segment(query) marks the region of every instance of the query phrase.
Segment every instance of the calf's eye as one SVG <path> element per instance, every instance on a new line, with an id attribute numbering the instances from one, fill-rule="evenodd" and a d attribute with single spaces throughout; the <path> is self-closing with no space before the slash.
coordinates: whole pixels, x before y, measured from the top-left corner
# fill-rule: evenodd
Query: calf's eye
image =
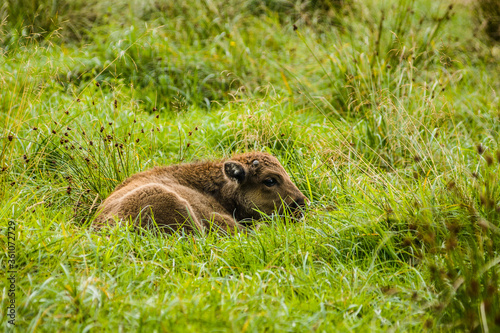
<path id="1" fill-rule="evenodd" d="M 277 184 L 277 180 L 274 178 L 273 178 L 269 177 L 271 178 L 266 178 L 263 182 L 267 187 L 271 187 L 276 185 Z"/>

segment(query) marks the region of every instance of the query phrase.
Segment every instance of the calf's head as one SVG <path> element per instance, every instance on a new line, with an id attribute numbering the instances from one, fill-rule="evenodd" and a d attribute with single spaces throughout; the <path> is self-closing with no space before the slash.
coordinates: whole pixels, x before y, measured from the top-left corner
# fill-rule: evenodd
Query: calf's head
<path id="1" fill-rule="evenodd" d="M 235 156 L 224 163 L 223 169 L 224 175 L 230 179 L 230 185 L 234 190 L 232 193 L 232 198 L 236 204 L 236 218 L 239 219 L 251 218 L 258 219 L 260 215 L 259 211 L 266 214 L 271 214 L 274 212 L 282 213 L 285 206 L 296 213 L 300 207 L 304 206 L 307 199 L 293 183 L 284 169 L 277 159 L 271 155 L 266 153 L 255 152 Z"/>

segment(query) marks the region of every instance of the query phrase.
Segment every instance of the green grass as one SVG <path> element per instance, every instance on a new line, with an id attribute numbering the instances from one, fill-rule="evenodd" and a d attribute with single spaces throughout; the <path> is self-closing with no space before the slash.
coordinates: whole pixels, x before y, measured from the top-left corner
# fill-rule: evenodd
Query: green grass
<path id="1" fill-rule="evenodd" d="M 403 1 L 254 1 L 232 2 L 192 0 L 187 6 L 173 0 L 121 2 L 97 0 L 90 3 L 41 1 L 8 1 L 0 10 L 0 237 L 2 273 L 8 265 L 8 221 L 16 221 L 16 328 L 7 323 L 8 279 L 1 275 L 0 326 L 10 331 L 142 331 L 146 332 L 197 331 L 434 331 L 465 330 L 494 332 L 500 328 L 499 268 L 500 254 L 500 48 L 491 34 L 495 21 L 494 1 L 484 0 L 483 8 L 467 2 Z M 265 218 L 266 225 L 245 236 L 138 233 L 123 226 L 95 233 L 88 228 L 99 203 L 126 177 L 152 166 L 226 157 L 250 150 L 267 151 L 277 156 L 301 191 L 312 201 L 301 223 L 294 223 L 287 216 Z"/>

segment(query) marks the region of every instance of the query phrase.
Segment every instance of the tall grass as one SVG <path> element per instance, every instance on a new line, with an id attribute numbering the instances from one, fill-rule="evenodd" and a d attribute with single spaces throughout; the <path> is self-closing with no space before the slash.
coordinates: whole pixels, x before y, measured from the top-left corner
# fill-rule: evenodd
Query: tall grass
<path id="1" fill-rule="evenodd" d="M 29 14 L 37 19 L 30 23 L 13 14 L 21 8 L 11 1 L 2 7 L 0 75 L 0 135 L 0 245 L 7 254 L 7 220 L 17 221 L 17 330 L 172 331 L 201 330 L 244 331 L 327 331 L 450 330 L 495 331 L 499 325 L 498 277 L 500 214 L 499 79 L 498 55 L 480 28 L 475 34 L 469 5 L 420 1 L 387 2 L 265 1 L 255 10 L 254 1 L 224 7 L 223 2 L 193 1 L 188 5 L 167 1 L 119 3 L 120 15 L 101 0 L 84 7 L 61 5 L 56 21 L 42 0 Z M 237 236 L 137 233 L 123 226 L 96 233 L 86 228 L 97 206 L 121 180 L 136 172 L 157 165 L 227 157 L 235 152 L 262 150 L 275 154 L 311 203 L 300 223 L 285 215 L 265 218 L 255 232 Z M 77 29 L 82 39 L 69 32 L 87 17 L 94 7 L 107 9 Z M 11 330 L 4 312 L 9 298 L 2 297 L 0 315 L 3 327 Z M 48 25 L 36 30 L 28 25 L 34 22 L 52 22 Z M 0 289 L 6 294 L 6 280 L 1 278 Z"/>

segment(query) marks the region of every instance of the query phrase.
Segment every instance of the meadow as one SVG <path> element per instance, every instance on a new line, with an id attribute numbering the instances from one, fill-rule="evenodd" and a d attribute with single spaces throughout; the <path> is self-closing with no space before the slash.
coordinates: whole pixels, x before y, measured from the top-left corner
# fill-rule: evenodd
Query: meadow
<path id="1" fill-rule="evenodd" d="M 89 1 L 9 0 L 0 6 L 0 281 L 0 326 L 7 332 L 187 332 L 191 331 L 274 332 L 500 331 L 500 3 L 494 0 L 468 1 L 404 0 L 400 1 L 322 0 L 199 0 Z M 151 230 L 139 233 L 125 226 L 96 231 L 89 228 L 99 203 L 126 177 L 153 166 L 223 158 L 251 150 L 266 151 L 277 156 L 297 186 L 311 200 L 299 224 L 285 215 L 265 217 L 259 230 L 230 237 L 216 234 L 159 234 Z M 15 300 L 15 326 L 8 306 Z M 8 292 L 14 283 L 15 298 Z"/>

